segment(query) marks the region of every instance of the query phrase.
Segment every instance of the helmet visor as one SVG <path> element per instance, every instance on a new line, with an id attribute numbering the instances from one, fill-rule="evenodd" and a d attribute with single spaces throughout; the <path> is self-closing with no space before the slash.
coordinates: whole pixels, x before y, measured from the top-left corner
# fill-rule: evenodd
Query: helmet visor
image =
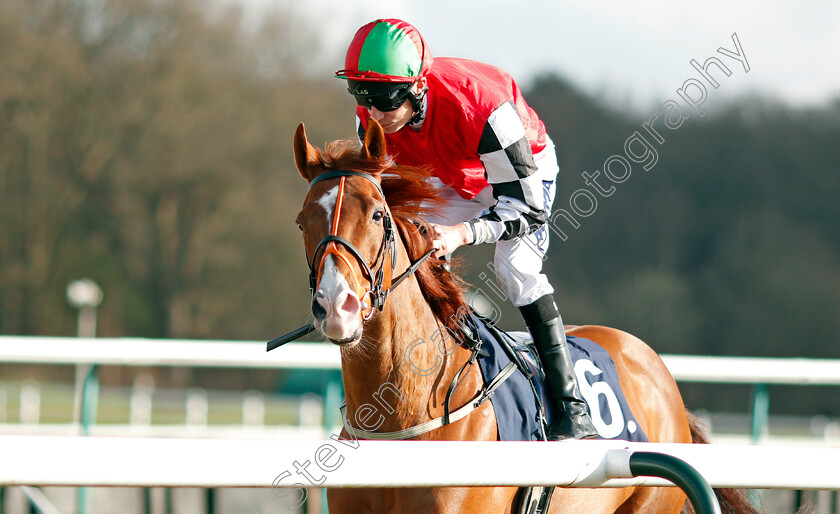
<path id="1" fill-rule="evenodd" d="M 348 90 L 354 97 L 359 105 L 369 109 L 373 107 L 382 112 L 387 112 L 392 111 L 400 107 L 406 100 L 411 92 L 412 82 L 377 82 L 348 80 Z"/>

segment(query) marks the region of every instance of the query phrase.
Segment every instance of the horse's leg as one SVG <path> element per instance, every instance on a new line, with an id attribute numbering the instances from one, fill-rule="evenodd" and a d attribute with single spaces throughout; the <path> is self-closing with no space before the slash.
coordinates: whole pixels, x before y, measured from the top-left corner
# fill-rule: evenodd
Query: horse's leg
<path id="1" fill-rule="evenodd" d="M 371 489 L 327 488 L 327 497 L 328 511 L 334 514 L 368 512 L 376 512 L 376 505 L 380 499 L 379 490 Z"/>
<path id="2" fill-rule="evenodd" d="M 517 488 L 505 487 L 471 487 L 469 488 L 441 488 L 433 489 L 436 499 L 436 509 L 428 512 L 459 514 L 464 513 L 496 513 L 505 514 L 510 513 L 514 498 L 518 492 Z M 421 512 L 417 510 L 405 510 L 401 512 Z"/>
<path id="3" fill-rule="evenodd" d="M 446 488 L 358 489 L 328 489 L 329 511 L 336 514 L 347 513 L 355 514 L 364 513 L 390 513 L 425 512 L 443 514 L 479 513 L 489 512 L 502 514 L 510 512 L 517 489 L 508 487 L 450 487 Z"/>
<path id="4" fill-rule="evenodd" d="M 606 488 L 596 489 L 574 488 L 556 488 L 552 496 L 549 512 L 553 514 L 583 513 L 590 514 L 613 514 L 624 503 L 627 497 L 633 493 L 632 488 L 624 489 Z M 657 510 L 652 510 L 647 512 L 659 514 Z"/>
<path id="5" fill-rule="evenodd" d="M 677 487 L 639 487 L 615 512 L 619 514 L 640 513 L 657 513 L 680 512 L 686 500 L 684 493 Z"/>

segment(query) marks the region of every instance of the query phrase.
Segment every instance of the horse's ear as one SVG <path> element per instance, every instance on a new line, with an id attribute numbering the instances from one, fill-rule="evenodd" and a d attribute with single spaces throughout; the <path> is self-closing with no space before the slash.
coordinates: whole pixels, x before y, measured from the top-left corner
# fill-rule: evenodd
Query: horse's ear
<path id="1" fill-rule="evenodd" d="M 313 169 L 316 165 L 320 164 L 320 155 L 318 149 L 310 144 L 307 139 L 304 124 L 300 123 L 297 129 L 294 138 L 294 155 L 297 168 L 304 179 L 311 182 Z"/>
<path id="2" fill-rule="evenodd" d="M 384 133 L 379 123 L 372 118 L 369 118 L 363 147 L 363 151 L 367 157 L 383 162 L 386 158 L 387 151 Z"/>

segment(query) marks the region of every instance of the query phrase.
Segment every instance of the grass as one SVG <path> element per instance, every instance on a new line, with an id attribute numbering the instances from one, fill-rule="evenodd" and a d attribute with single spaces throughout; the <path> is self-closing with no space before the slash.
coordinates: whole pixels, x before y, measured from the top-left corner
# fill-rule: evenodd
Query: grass
<path id="1" fill-rule="evenodd" d="M 72 384 L 60 383 L 8 382 L 0 381 L 0 423 L 21 423 L 21 398 L 23 390 L 28 387 L 31 392 L 37 390 L 40 403 L 38 423 L 69 423 L 73 422 L 74 388 Z M 243 393 L 234 391 L 205 391 L 207 414 L 206 418 L 209 425 L 231 425 L 243 423 Z M 152 393 L 151 423 L 157 425 L 184 425 L 187 421 L 187 391 L 159 389 Z M 131 419 L 131 389 L 120 387 L 102 387 L 99 392 L 96 424 L 129 424 Z M 272 394 L 262 394 L 265 411 L 263 419 L 266 425 L 298 425 L 300 397 Z"/>

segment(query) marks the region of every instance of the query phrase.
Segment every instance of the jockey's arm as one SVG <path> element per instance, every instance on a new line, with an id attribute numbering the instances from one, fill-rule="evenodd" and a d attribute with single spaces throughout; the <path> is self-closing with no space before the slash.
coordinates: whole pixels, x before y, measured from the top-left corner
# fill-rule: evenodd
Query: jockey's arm
<path id="1" fill-rule="evenodd" d="M 533 207 L 521 200 L 503 195 L 499 195 L 496 204 L 485 214 L 464 223 L 470 233 L 468 237 L 471 242 L 466 244 L 477 244 L 494 243 L 501 240 L 510 240 L 530 234 L 539 229 L 545 222 L 547 214 L 544 210 Z"/>
<path id="2" fill-rule="evenodd" d="M 453 225 L 442 225 L 432 224 L 433 246 L 436 250 L 432 257 L 440 258 L 451 253 L 460 246 L 495 242 L 510 239 L 531 233 L 538 229 L 545 222 L 535 222 L 533 214 L 534 210 L 525 203 L 503 195 L 498 198 L 497 203 L 488 214 L 477 218 Z"/>
<path id="3" fill-rule="evenodd" d="M 484 214 L 466 223 L 471 233 L 472 244 L 494 243 L 500 240 L 510 240 L 535 232 L 546 222 L 545 200 L 543 174 L 537 165 L 524 125 L 512 102 L 507 102 L 499 107 L 490 115 L 478 144 L 477 153 L 484 166 L 487 181 L 493 189 L 493 195 L 497 203 Z"/>

